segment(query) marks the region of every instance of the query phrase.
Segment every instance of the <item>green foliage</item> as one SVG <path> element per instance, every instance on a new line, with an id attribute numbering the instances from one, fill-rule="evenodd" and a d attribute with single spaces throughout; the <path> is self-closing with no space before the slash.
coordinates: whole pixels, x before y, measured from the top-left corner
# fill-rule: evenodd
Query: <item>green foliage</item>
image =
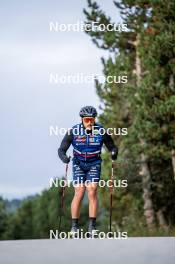
<path id="1" fill-rule="evenodd" d="M 116 169 L 115 175 L 120 179 L 123 177 L 128 180 L 128 187 L 126 191 L 120 190 L 116 191 L 114 195 L 114 226 L 122 227 L 132 235 L 149 235 L 145 222 L 142 194 L 142 185 L 139 170 L 140 154 L 143 153 L 148 156 L 148 164 L 151 174 L 150 190 L 151 189 L 155 212 L 162 210 L 170 230 L 174 230 L 175 220 L 174 212 L 175 208 L 174 198 L 175 186 L 172 164 L 172 151 L 175 147 L 175 59 L 175 4 L 174 0 L 166 2 L 162 0 L 157 1 L 151 0 L 146 1 L 134 0 L 123 0 L 114 2 L 115 6 L 119 9 L 124 22 L 128 25 L 128 32 L 87 32 L 98 47 L 99 48 L 107 48 L 111 55 L 106 59 L 102 58 L 103 69 L 103 73 L 106 77 L 110 75 L 116 76 L 127 75 L 129 81 L 125 84 L 108 83 L 102 84 L 96 81 L 96 87 L 97 93 L 101 101 L 101 108 L 103 111 L 98 120 L 106 127 L 128 127 L 128 136 L 115 136 L 114 140 L 119 147 L 119 159 L 128 165 Z M 84 12 L 86 16 L 87 22 L 92 21 L 109 21 L 114 24 L 109 17 L 104 18 L 105 13 L 96 2 L 89 1 L 88 9 Z M 104 160 L 103 177 L 109 177 L 110 173 L 109 155 L 105 153 L 103 156 Z M 104 190 L 100 190 L 101 194 L 102 204 L 108 210 L 108 198 Z M 154 234 L 167 234 L 157 222 L 157 231 L 153 232 Z M 140 72 L 138 77 L 136 65 L 136 56 L 140 61 Z M 111 41 L 109 46 L 104 37 L 105 34 Z M 92 15 L 95 11 L 95 20 Z"/>
<path id="2" fill-rule="evenodd" d="M 61 213 L 62 215 L 62 219 L 61 230 L 66 232 L 70 231 L 71 223 L 70 211 L 70 207 L 73 196 L 73 187 L 66 188 L 65 193 L 64 204 L 64 208 L 61 212 L 60 201 L 61 203 L 60 191 L 60 187 L 53 187 L 48 190 L 44 190 L 41 194 L 30 198 L 27 198 L 23 200 L 19 209 L 12 213 L 7 213 L 4 200 L 2 198 L 0 201 L 0 239 L 30 239 L 49 238 L 50 234 L 50 230 L 56 231 L 59 227 L 59 219 Z M 88 209 L 86 204 L 83 204 L 81 214 L 81 227 L 85 229 L 86 228 L 88 213 Z"/>
<path id="3" fill-rule="evenodd" d="M 0 239 L 4 239 L 5 237 L 5 235 L 4 235 L 7 230 L 7 222 L 8 218 L 7 214 L 5 210 L 5 203 L 1 197 L 0 198 Z"/>

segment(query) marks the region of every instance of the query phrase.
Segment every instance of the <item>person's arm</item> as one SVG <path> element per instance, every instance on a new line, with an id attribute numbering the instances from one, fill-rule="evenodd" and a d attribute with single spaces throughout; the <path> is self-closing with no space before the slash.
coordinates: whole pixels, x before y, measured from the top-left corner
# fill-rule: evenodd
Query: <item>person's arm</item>
<path id="1" fill-rule="evenodd" d="M 72 130 L 69 130 L 65 135 L 58 150 L 58 155 L 61 160 L 65 163 L 69 163 L 70 159 L 71 158 L 67 156 L 66 153 L 72 142 L 73 137 Z"/>
<path id="2" fill-rule="evenodd" d="M 118 153 L 118 149 L 117 146 L 115 146 L 114 142 L 111 136 L 106 133 L 104 135 L 103 141 L 108 150 L 111 152 L 111 156 L 112 160 L 116 160 L 117 158 Z"/>

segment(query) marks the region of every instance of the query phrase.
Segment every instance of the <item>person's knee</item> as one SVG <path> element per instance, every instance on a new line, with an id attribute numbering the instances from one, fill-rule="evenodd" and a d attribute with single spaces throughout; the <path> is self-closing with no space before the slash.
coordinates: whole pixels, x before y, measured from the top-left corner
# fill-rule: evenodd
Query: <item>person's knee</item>
<path id="1" fill-rule="evenodd" d="M 88 198 L 91 200 L 93 200 L 97 198 L 97 188 L 95 187 L 90 187 L 88 190 Z"/>
<path id="2" fill-rule="evenodd" d="M 85 190 L 83 189 L 77 189 L 79 190 L 75 190 L 75 194 L 74 195 L 76 198 L 81 200 L 83 198 Z"/>

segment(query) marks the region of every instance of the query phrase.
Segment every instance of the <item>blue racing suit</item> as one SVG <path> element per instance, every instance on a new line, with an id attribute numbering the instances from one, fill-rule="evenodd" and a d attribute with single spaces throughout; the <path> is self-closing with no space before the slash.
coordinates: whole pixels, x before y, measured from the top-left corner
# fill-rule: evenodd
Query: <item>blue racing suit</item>
<path id="1" fill-rule="evenodd" d="M 72 129 L 68 131 L 62 141 L 59 149 L 58 150 L 58 154 L 60 158 L 63 162 L 68 163 L 69 161 L 68 157 L 66 156 L 66 152 L 72 143 L 73 149 L 73 181 L 83 182 L 88 181 L 93 182 L 91 181 L 97 182 L 100 180 L 101 166 L 101 161 L 102 161 L 100 156 L 103 143 L 105 144 L 109 151 L 115 151 L 117 157 L 118 150 L 113 141 L 110 135 L 108 135 L 102 125 L 96 123 L 93 128 L 93 130 L 89 131 L 85 129 L 82 123 L 72 126 Z"/>

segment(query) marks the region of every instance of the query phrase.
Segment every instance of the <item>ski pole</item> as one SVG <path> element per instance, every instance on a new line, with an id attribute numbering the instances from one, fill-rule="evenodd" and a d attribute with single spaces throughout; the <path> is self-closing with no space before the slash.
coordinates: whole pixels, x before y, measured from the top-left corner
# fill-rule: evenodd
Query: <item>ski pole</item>
<path id="1" fill-rule="evenodd" d="M 64 187 L 61 187 L 60 194 L 60 214 L 59 221 L 59 225 L 58 229 L 60 233 L 61 226 L 61 222 L 63 213 L 64 203 L 64 199 L 66 186 L 64 183 Z M 68 166 L 68 162 L 66 165 L 65 173 L 65 177 L 62 178 L 66 181 L 67 184 L 67 180 Z"/>
<path id="2" fill-rule="evenodd" d="M 114 160 L 112 160 L 111 173 L 111 186 L 109 187 L 110 193 L 110 213 L 109 224 L 109 228 L 110 226 L 109 230 L 111 233 L 112 228 L 112 213 L 113 199 L 113 187 L 114 173 Z"/>

